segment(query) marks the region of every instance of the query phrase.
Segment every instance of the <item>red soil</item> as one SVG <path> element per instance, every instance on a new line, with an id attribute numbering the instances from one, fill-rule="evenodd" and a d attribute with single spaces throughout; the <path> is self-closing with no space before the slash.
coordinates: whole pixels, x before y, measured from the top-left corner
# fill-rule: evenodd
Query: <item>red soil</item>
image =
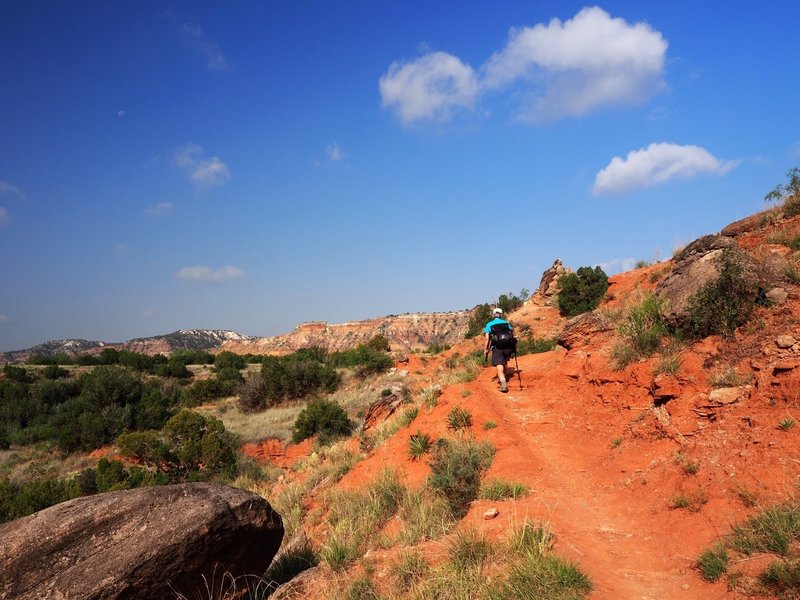
<path id="1" fill-rule="evenodd" d="M 800 471 L 799 427 L 783 432 L 776 424 L 797 411 L 800 391 L 800 368 L 789 367 L 770 376 L 767 363 L 793 361 L 791 351 L 777 350 L 775 336 L 788 333 L 800 339 L 800 303 L 794 290 L 787 304 L 760 311 L 751 327 L 738 334 L 735 343 L 712 338 L 683 350 L 677 376 L 652 375 L 658 356 L 615 372 L 610 366 L 610 352 L 615 336 L 613 331 L 595 334 L 583 347 L 519 357 L 520 373 L 511 381 L 508 395 L 499 393 L 494 370 L 486 367 L 474 382 L 447 386 L 434 409 L 421 408 L 414 422 L 384 443 L 348 473 L 339 485 L 345 488 L 361 487 L 388 464 L 405 473 L 407 484 L 421 487 L 430 471 L 424 461 L 412 461 L 408 454 L 408 436 L 420 429 L 435 438 L 454 435 L 446 430 L 447 414 L 455 405 L 468 409 L 473 419 L 470 436 L 491 441 L 498 450 L 486 478 L 525 483 L 532 492 L 518 501 L 474 503 L 464 522 L 497 536 L 527 518 L 549 522 L 556 535 L 556 552 L 577 562 L 594 582 L 593 599 L 738 598 L 722 584 L 704 583 L 694 565 L 698 555 L 756 509 L 746 507 L 743 498 L 752 493 L 765 505 L 794 495 Z M 715 368 L 733 366 L 753 380 L 742 398 L 726 406 L 709 402 L 710 378 Z M 634 290 L 655 287 L 650 275 L 666 268 L 664 263 L 613 277 L 607 306 L 619 306 Z M 554 309 L 528 304 L 510 317 L 516 325 L 529 324 L 537 336 L 559 331 L 564 322 Z M 425 363 L 415 355 L 407 366 L 422 389 L 434 371 L 454 351 L 463 354 L 481 345 L 481 340 L 471 340 Z M 265 449 L 263 455 L 283 465 L 307 448 L 290 447 L 288 455 L 277 448 Z M 670 508 L 671 500 L 680 494 L 703 500 L 692 510 Z M 499 518 L 483 520 L 486 508 L 499 508 Z M 687 473 L 687 460 L 700 466 L 696 474 Z M 497 425 L 491 430 L 483 427 L 489 420 Z"/>

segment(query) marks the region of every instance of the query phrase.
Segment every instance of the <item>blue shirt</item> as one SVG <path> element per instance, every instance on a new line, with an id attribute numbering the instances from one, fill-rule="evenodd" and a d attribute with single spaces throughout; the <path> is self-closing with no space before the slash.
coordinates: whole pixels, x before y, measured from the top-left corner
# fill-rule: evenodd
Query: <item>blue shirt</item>
<path id="1" fill-rule="evenodd" d="M 504 324 L 508 325 L 509 329 L 513 329 L 512 325 L 507 321 L 500 318 L 496 318 L 491 321 L 487 323 L 484 329 L 484 333 L 489 334 L 493 325 L 500 324 Z"/>

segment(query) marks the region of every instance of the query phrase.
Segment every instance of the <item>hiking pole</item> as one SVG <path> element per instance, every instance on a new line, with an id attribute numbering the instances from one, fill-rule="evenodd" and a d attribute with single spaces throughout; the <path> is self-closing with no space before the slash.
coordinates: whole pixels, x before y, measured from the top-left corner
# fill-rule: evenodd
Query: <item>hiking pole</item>
<path id="1" fill-rule="evenodd" d="M 521 376 L 521 372 L 518 367 L 517 354 L 516 349 L 514 352 L 515 365 L 515 369 L 518 376 L 520 388 L 521 391 L 523 389 L 522 384 Z"/>

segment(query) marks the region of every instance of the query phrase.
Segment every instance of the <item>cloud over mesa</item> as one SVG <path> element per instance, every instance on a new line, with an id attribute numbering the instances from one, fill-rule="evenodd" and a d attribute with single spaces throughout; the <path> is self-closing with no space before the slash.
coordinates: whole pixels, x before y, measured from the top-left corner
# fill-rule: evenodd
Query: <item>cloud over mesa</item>
<path id="1" fill-rule="evenodd" d="M 617 194 L 664 183 L 674 179 L 687 179 L 703 174 L 722 175 L 736 167 L 740 161 L 723 161 L 716 158 L 704 148 L 693 145 L 679 145 L 671 143 L 654 143 L 645 148 L 629 152 L 626 158 L 614 157 L 609 164 L 596 175 L 593 190 L 594 195 Z"/>
<path id="2" fill-rule="evenodd" d="M 176 277 L 186 281 L 208 283 L 224 283 L 236 281 L 244 278 L 245 274 L 242 270 L 234 266 L 224 266 L 216 269 L 208 266 L 187 266 L 182 268 L 176 273 Z"/>
<path id="3" fill-rule="evenodd" d="M 508 94 L 512 97 L 524 99 L 518 109 L 519 119 L 530 122 L 551 121 L 567 117 L 579 117 L 602 107 L 640 104 L 657 95 L 665 86 L 662 77 L 668 44 L 661 34 L 645 23 L 630 24 L 620 18 L 613 18 L 598 6 L 583 9 L 566 22 L 555 18 L 546 24 L 511 29 L 506 46 L 494 53 L 477 72 L 457 57 L 444 52 L 431 52 L 412 62 L 392 64 L 379 83 L 383 106 L 392 109 L 404 124 L 422 120 L 440 120 L 449 118 L 454 108 L 471 109 L 479 98 L 488 92 Z"/>

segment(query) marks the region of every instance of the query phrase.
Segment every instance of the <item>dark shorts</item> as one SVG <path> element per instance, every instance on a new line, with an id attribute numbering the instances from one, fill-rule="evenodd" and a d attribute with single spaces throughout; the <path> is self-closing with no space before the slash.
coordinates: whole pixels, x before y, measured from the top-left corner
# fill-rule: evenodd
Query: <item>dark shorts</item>
<path id="1" fill-rule="evenodd" d="M 505 365 L 513 354 L 513 349 L 504 349 L 492 348 L 491 352 L 492 360 L 492 366 Z"/>

